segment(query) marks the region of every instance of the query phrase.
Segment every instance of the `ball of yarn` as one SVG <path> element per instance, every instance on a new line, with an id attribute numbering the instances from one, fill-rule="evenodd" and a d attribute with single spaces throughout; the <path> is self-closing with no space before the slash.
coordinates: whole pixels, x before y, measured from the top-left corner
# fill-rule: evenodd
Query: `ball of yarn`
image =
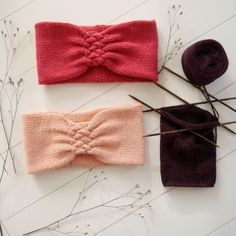
<path id="1" fill-rule="evenodd" d="M 188 79 L 194 84 L 202 86 L 209 84 L 224 74 L 228 67 L 228 59 L 226 53 L 224 49 L 220 43 L 216 41 L 211 39 L 206 39 L 208 40 L 203 40 L 196 43 L 187 48 L 184 52 L 182 56 L 182 66 L 185 74 Z"/>

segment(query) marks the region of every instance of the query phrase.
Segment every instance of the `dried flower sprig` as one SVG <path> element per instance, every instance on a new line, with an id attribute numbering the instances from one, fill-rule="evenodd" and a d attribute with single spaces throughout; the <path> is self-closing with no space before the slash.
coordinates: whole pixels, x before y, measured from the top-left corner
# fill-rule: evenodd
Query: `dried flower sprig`
<path id="1" fill-rule="evenodd" d="M 128 191 L 124 193 L 105 202 L 86 209 L 80 210 L 80 203 L 88 198 L 88 191 L 94 186 L 108 179 L 104 176 L 104 171 L 102 171 L 98 174 L 94 174 L 91 168 L 87 175 L 81 191 L 79 192 L 75 202 L 67 215 L 51 223 L 39 228 L 23 234 L 24 236 L 33 234 L 37 232 L 50 231 L 57 232 L 62 234 L 69 235 L 76 233 L 78 235 L 89 235 L 88 229 L 90 229 L 91 225 L 86 225 L 86 227 L 81 228 L 77 225 L 72 228 L 72 229 L 68 231 L 63 231 L 60 226 L 67 220 L 75 216 L 81 215 L 81 214 L 101 208 L 113 208 L 117 209 L 121 211 L 129 212 L 133 215 L 137 216 L 141 218 L 145 217 L 140 213 L 136 213 L 132 214 L 133 209 L 140 207 L 141 202 L 152 192 L 149 190 L 145 191 L 141 191 L 140 185 L 137 184 L 132 188 Z M 116 203 L 120 200 L 124 200 L 129 202 L 126 204 L 120 204 Z M 150 204 L 145 203 L 147 207 L 150 207 Z"/>
<path id="2" fill-rule="evenodd" d="M 13 136 L 15 123 L 20 101 L 23 93 L 23 78 L 13 77 L 11 76 L 12 72 L 12 68 L 15 62 L 16 55 L 26 39 L 31 31 L 29 31 L 22 36 L 19 27 L 16 27 L 11 20 L 4 20 L 3 25 L 1 32 L 1 36 L 3 43 L 3 51 L 5 51 L 5 61 L 2 61 L 1 69 L 2 69 L 0 77 L 0 124 L 3 130 L 3 133 L 6 144 L 6 151 L 1 154 L 1 162 L 2 168 L 0 172 L 0 183 L 2 182 L 4 174 L 8 173 L 6 165 L 8 161 L 8 157 L 10 156 L 14 172 L 16 172 L 16 168 L 14 160 L 14 154 L 12 150 L 12 138 Z"/>
<path id="3" fill-rule="evenodd" d="M 183 12 L 181 9 L 181 5 L 175 5 L 175 4 L 171 6 L 168 11 L 169 31 L 168 36 L 167 45 L 166 49 L 165 54 L 162 65 L 158 73 L 159 73 L 164 69 L 163 67 L 171 60 L 174 55 L 177 55 L 178 52 L 181 48 L 183 44 L 182 40 L 179 36 L 179 38 L 176 38 L 177 33 L 180 29 L 180 24 L 179 26 L 178 22 L 180 18 L 183 14 Z"/>
<path id="4" fill-rule="evenodd" d="M 78 225 L 74 226 L 71 230 L 65 231 L 62 230 L 60 226 L 61 225 L 56 225 L 54 228 L 52 227 L 47 228 L 48 232 L 53 232 L 58 233 L 64 235 L 79 235 L 77 236 L 81 235 L 82 236 L 89 235 L 89 232 L 90 224 L 87 224 L 87 225 L 83 227 L 79 227 Z"/>

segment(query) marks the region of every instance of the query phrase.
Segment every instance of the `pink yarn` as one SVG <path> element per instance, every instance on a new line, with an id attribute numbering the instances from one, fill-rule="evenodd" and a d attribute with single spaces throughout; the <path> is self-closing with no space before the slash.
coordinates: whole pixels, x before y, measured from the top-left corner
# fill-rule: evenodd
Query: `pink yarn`
<path id="1" fill-rule="evenodd" d="M 57 23 L 43 22 L 35 25 L 36 35 L 36 47 L 39 84 L 71 83 L 72 82 L 151 82 L 157 80 L 157 31 L 155 21 L 134 21 L 115 25 L 78 26 L 66 23 Z"/>
<path id="2" fill-rule="evenodd" d="M 27 171 L 32 174 L 44 171 L 66 167 L 85 166 L 92 167 L 96 166 L 109 165 L 144 164 L 144 145 L 141 104 L 136 105 L 112 108 L 103 108 L 92 111 L 79 113 L 56 113 L 52 112 L 44 113 L 37 113 L 27 114 L 23 116 L 24 132 L 24 142 L 26 157 Z"/>

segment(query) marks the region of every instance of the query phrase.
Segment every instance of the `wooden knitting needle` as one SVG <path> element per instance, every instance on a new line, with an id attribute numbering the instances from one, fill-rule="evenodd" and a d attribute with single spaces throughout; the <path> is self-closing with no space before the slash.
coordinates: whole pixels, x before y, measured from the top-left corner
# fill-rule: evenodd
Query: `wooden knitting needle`
<path id="1" fill-rule="evenodd" d="M 167 117 L 162 113 L 160 111 L 156 110 L 152 107 L 146 103 L 135 97 L 129 94 L 130 97 L 144 105 L 151 109 L 155 112 L 159 114 L 160 115 L 161 115 L 167 119 L 169 118 Z M 196 132 L 191 130 L 189 130 L 190 132 L 201 138 L 207 142 L 217 147 L 219 147 L 219 146 L 210 140 L 208 139 Z"/>
<path id="2" fill-rule="evenodd" d="M 196 88 L 202 91 L 205 91 L 202 88 L 194 84 L 193 84 L 185 78 L 172 70 L 164 66 L 163 68 L 167 70 L 168 71 L 181 79 L 186 82 L 192 85 Z M 217 98 L 213 95 L 208 92 L 206 93 L 212 98 L 216 100 L 220 103 L 228 108 L 233 111 L 236 112 L 236 109 L 230 106 L 219 99 Z"/>
<path id="3" fill-rule="evenodd" d="M 149 137 L 161 135 L 172 134 L 181 132 L 188 131 L 188 129 L 184 128 L 185 129 L 180 129 L 167 131 L 158 133 L 154 133 L 143 136 L 145 137 Z M 228 122 L 221 123 L 217 126 L 226 125 L 232 124 L 236 123 L 236 121 L 232 121 Z"/>
<path id="4" fill-rule="evenodd" d="M 213 99 L 214 100 L 206 101 L 191 103 L 188 104 L 192 105 L 198 105 L 207 104 L 211 102 L 213 103 L 218 102 L 217 100 Z M 236 97 L 231 97 L 227 98 L 219 99 L 222 101 L 235 100 L 236 98 Z M 146 112 L 152 112 L 152 110 L 151 109 L 147 109 L 142 111 L 145 113 Z M 156 108 L 154 109 L 158 110 L 161 108 Z"/>
<path id="5" fill-rule="evenodd" d="M 155 82 L 154 83 L 155 85 L 161 88 L 167 92 L 172 95 L 186 104 L 191 104 L 179 96 L 163 86 Z M 222 126 L 223 128 L 234 134 L 236 134 L 236 132 L 227 127 L 223 125 Z"/>

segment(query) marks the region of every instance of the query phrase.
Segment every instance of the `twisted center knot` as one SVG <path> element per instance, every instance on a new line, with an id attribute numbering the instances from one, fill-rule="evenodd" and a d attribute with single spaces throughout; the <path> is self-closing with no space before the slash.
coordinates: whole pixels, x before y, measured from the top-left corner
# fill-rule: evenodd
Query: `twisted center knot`
<path id="1" fill-rule="evenodd" d="M 91 131 L 87 129 L 88 125 L 89 124 L 77 124 L 77 125 L 71 128 L 71 135 L 73 140 L 73 144 L 77 149 L 76 153 L 80 154 L 81 153 L 86 153 L 92 149 L 92 147 L 91 143 L 92 139 L 90 137 Z"/>
<path id="2" fill-rule="evenodd" d="M 87 66 L 93 66 L 102 65 L 106 60 L 104 55 L 106 52 L 104 48 L 106 44 L 103 43 L 103 40 L 105 36 L 100 33 L 95 32 L 93 31 L 89 31 L 84 38 L 84 45 L 86 49 L 87 47 L 87 51 L 85 54 Z"/>

